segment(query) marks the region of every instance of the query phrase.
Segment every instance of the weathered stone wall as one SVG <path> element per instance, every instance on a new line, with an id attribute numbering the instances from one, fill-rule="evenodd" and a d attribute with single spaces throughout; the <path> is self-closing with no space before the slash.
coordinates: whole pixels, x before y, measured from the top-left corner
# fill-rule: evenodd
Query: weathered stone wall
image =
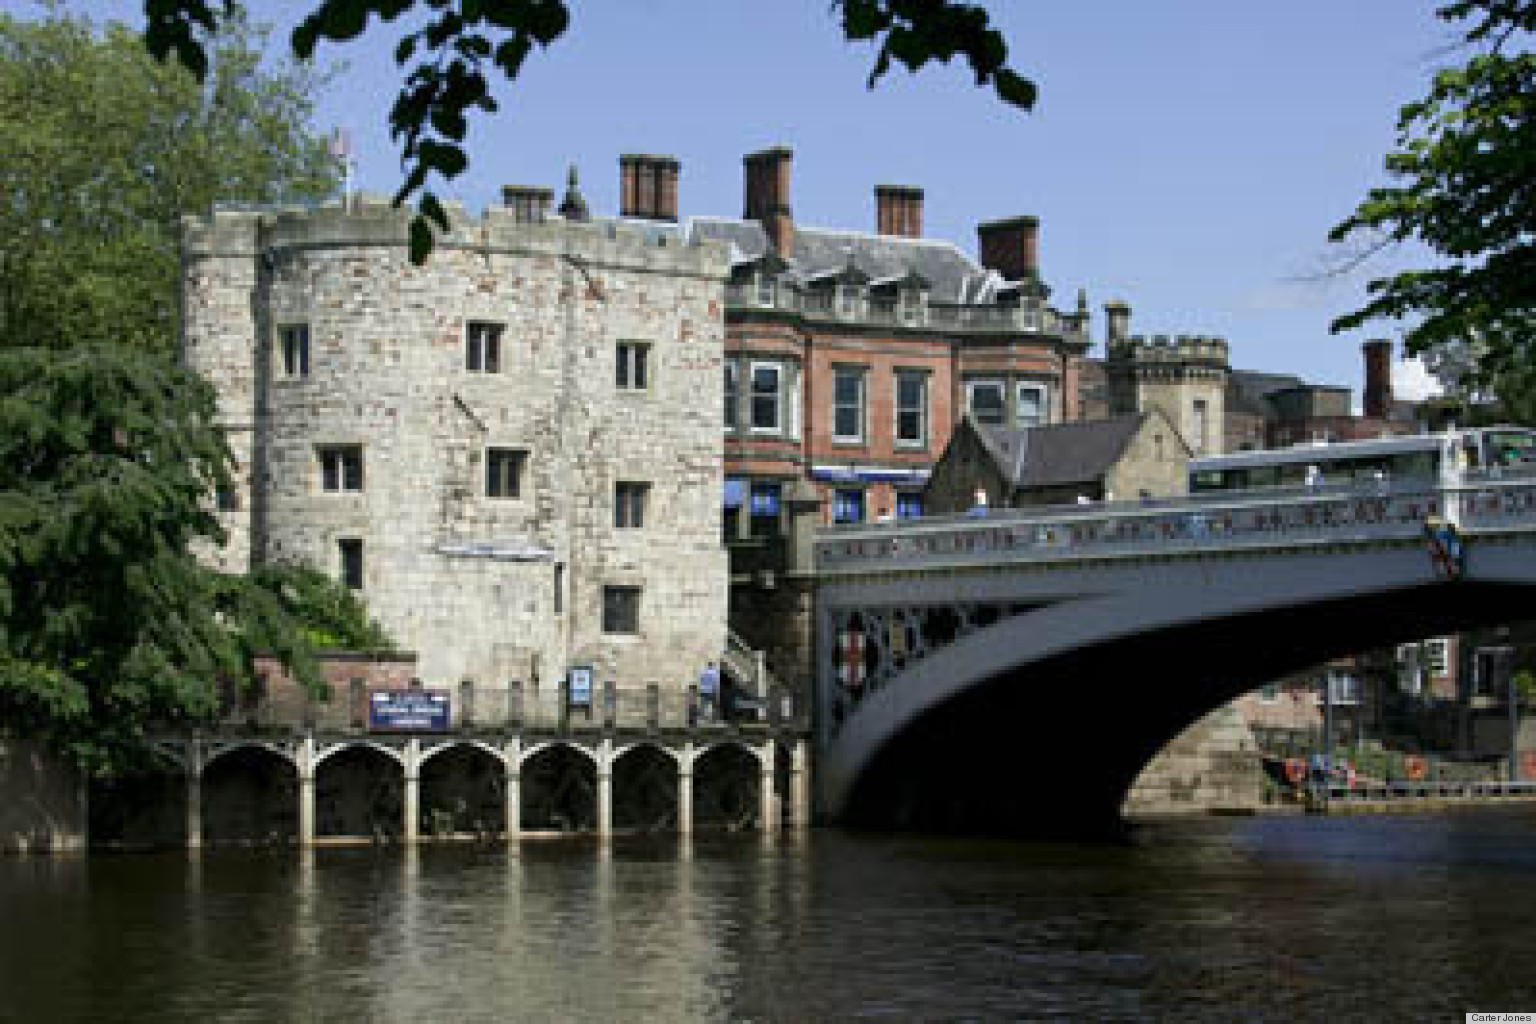
<path id="1" fill-rule="evenodd" d="M 1162 336 L 1148 340 L 1136 337 L 1111 345 L 1105 361 L 1111 415 L 1160 409 L 1196 457 L 1221 454 L 1226 443 L 1225 392 L 1228 373 L 1228 348 L 1223 339 L 1181 337 L 1172 343 Z M 1197 401 L 1203 409 L 1203 420 L 1195 413 Z"/>
<path id="2" fill-rule="evenodd" d="M 181 355 L 183 362 L 215 386 L 218 402 L 218 416 L 235 460 L 235 488 L 217 512 L 228 538 L 221 549 L 207 548 L 199 553 L 223 571 L 240 572 L 250 567 L 253 518 L 252 484 L 256 474 L 254 437 L 259 394 L 266 385 L 270 359 L 258 357 L 257 346 L 268 330 L 263 311 L 256 301 L 261 252 L 259 246 L 260 217 L 251 213 L 222 213 L 216 218 L 187 218 L 183 221 L 181 299 L 183 329 Z"/>
<path id="3" fill-rule="evenodd" d="M 72 852 L 83 850 L 86 844 L 87 820 L 84 792 L 76 772 L 54 755 L 32 742 L 0 737 L 0 853 Z"/>
<path id="4" fill-rule="evenodd" d="M 1263 798 L 1263 768 L 1256 742 L 1234 704 L 1227 704 L 1205 715 L 1164 747 L 1136 780 L 1121 809 L 1128 816 L 1221 811 L 1251 811 L 1261 806 Z"/>
<path id="5" fill-rule="evenodd" d="M 252 559 L 307 562 L 339 574 L 339 540 L 362 540 L 365 597 L 371 611 L 400 643 L 419 652 L 419 675 L 430 686 L 471 680 L 481 689 L 542 678 L 546 688 L 574 665 L 591 665 L 596 681 L 683 688 L 723 647 L 728 582 L 720 534 L 724 251 L 610 223 L 519 223 L 499 207 L 472 221 L 458 211 L 426 267 L 407 262 L 405 215 L 378 201 L 252 217 L 224 212 L 185 225 L 188 358 L 218 385 L 227 422 L 234 426 L 254 394 L 253 483 L 247 508 Z M 358 445 L 364 462 L 361 491 L 333 493 L 323 487 L 319 447 Z M 624 636 L 602 630 L 603 587 L 640 586 L 639 632 Z M 517 497 L 486 496 L 486 451 L 494 446 L 526 452 Z M 501 325 L 499 373 L 466 369 L 466 329 L 471 320 Z M 300 378 L 279 374 L 278 330 L 289 324 L 308 324 L 310 373 Z M 649 345 L 646 388 L 616 388 L 616 347 L 629 340 Z M 614 490 L 620 480 L 649 485 L 644 527 L 616 528 Z"/>
<path id="6" fill-rule="evenodd" d="M 1116 500 L 1134 500 L 1144 495 L 1151 497 L 1181 496 L 1187 493 L 1189 450 L 1181 436 L 1161 414 L 1160 410 L 1153 409 L 1130 441 L 1121 457 L 1106 473 L 1105 486 L 1109 496 Z"/>
<path id="7" fill-rule="evenodd" d="M 1007 507 L 1011 489 L 973 428 L 963 427 L 956 430 L 952 440 L 934 466 L 924 491 L 923 500 L 925 514 L 931 516 L 955 516 L 964 514 L 975 505 L 975 493 L 978 486 L 987 492 L 989 509 Z"/>

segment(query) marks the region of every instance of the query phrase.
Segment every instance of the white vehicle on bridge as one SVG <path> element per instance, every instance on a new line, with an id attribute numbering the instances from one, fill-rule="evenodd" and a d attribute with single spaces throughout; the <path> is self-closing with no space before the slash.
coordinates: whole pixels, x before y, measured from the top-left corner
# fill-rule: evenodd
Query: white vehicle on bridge
<path id="1" fill-rule="evenodd" d="M 1496 426 L 1349 442 L 1303 444 L 1281 449 L 1257 450 L 1191 460 L 1189 467 L 1189 490 L 1192 495 L 1276 487 L 1295 487 L 1409 481 L 1455 484 L 1469 471 L 1474 474 L 1525 470 L 1536 474 L 1536 431 L 1519 426 Z"/>

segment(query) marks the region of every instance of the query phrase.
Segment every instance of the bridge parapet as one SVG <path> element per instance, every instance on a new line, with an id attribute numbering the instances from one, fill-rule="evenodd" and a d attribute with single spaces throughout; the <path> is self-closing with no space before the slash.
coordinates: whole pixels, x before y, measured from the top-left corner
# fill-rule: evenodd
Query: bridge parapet
<path id="1" fill-rule="evenodd" d="M 1006 563 L 1082 561 L 1109 558 L 1158 557 L 1253 549 L 1416 539 L 1427 521 L 1441 518 L 1468 532 L 1536 528 L 1536 478 L 1487 478 L 1447 487 L 1372 482 L 1311 489 L 1278 489 L 1142 503 L 1108 503 L 994 511 L 983 517 L 923 521 L 903 526 L 835 527 L 822 531 L 814 547 L 818 575 L 837 575 Z"/>

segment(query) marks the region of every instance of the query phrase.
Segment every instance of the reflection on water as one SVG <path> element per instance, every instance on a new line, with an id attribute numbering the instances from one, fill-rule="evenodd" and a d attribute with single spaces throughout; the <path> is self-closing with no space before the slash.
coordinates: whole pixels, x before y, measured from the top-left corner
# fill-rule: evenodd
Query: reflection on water
<path id="1" fill-rule="evenodd" d="M 1454 1019 L 1471 1010 L 1536 1009 L 1536 815 L 1510 811 L 1413 817 L 1201 821 L 1141 829 L 1129 846 L 1040 845 L 817 832 L 809 837 L 526 843 L 519 849 L 327 850 L 305 853 L 170 855 L 0 860 L 0 1019 L 21 1021 L 518 1020 L 799 1020 L 836 1018 L 1075 1017 L 1098 1019 Z"/>

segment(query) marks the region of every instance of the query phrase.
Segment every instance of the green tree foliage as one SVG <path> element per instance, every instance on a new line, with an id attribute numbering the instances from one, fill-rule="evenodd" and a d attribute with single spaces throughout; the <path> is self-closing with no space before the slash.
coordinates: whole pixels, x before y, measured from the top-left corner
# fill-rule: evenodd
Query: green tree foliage
<path id="1" fill-rule="evenodd" d="M 1472 357 L 1463 385 L 1523 406 L 1531 405 L 1533 350 L 1536 346 L 1536 55 L 1528 49 L 1536 24 L 1536 0 L 1457 0 L 1436 12 L 1445 21 L 1460 23 L 1471 54 L 1465 65 L 1438 72 L 1425 99 L 1403 106 L 1398 119 L 1398 147 L 1384 162 L 1393 184 L 1372 190 L 1351 216 L 1331 231 L 1330 241 L 1364 240 L 1375 246 L 1416 240 L 1443 259 L 1440 265 L 1370 281 L 1367 305 L 1333 322 L 1334 332 L 1351 329 L 1377 318 L 1404 318 L 1414 322 L 1404 336 L 1409 352 L 1421 355 L 1451 346 Z"/>
<path id="2" fill-rule="evenodd" d="M 215 200 L 314 200 L 334 194 L 339 178 L 323 142 L 307 130 L 314 96 L 323 79 L 303 64 L 261 65 L 263 36 L 234 11 L 217 37 L 202 39 L 209 61 L 202 82 L 184 69 L 149 59 L 138 36 L 118 25 L 99 29 L 84 19 L 59 16 L 31 23 L 0 15 L 0 183 L 7 201 L 0 205 L 0 338 L 10 345 L 55 345 L 59 339 L 98 337 L 101 331 L 169 354 L 176 338 L 178 219 L 184 213 L 206 213 Z"/>
<path id="3" fill-rule="evenodd" d="M 220 575 L 197 560 L 192 551 L 223 540 L 210 497 L 230 481 L 230 454 L 216 425 L 213 389 L 174 361 L 178 224 L 182 212 L 205 211 L 216 196 L 255 199 L 320 197 L 334 188 L 334 171 L 305 125 L 314 79 L 306 72 L 260 70 L 249 30 L 238 20 L 208 45 L 214 60 L 202 85 L 181 68 L 157 65 L 132 34 L 63 17 L 28 24 L 0 16 L 0 175 L 9 200 L 0 213 L 0 728 L 42 738 L 89 770 L 107 773 L 141 761 L 150 729 L 206 720 L 217 708 L 221 684 L 249 681 L 256 652 L 274 654 L 311 688 L 321 687 L 313 646 L 388 647 L 351 592 L 307 569 L 271 568 L 248 577 Z"/>
<path id="4" fill-rule="evenodd" d="M 425 12 L 425 24 L 400 34 L 393 55 L 405 78 L 388 117 L 393 136 L 401 146 L 405 178 L 394 199 L 398 206 L 419 193 L 418 212 L 411 225 L 411 259 L 424 262 L 432 247 L 432 223 L 445 230 L 446 216 L 437 195 L 427 187 L 432 175 L 451 180 L 468 166 L 463 144 L 470 110 L 496 111 L 488 76 L 497 72 L 514 81 L 535 47 L 548 47 L 568 29 L 572 7 L 564 0 L 320 0 L 292 34 L 292 51 L 301 58 L 311 57 L 320 41 L 346 42 L 363 34 L 372 19 L 389 23 L 412 11 Z M 1002 101 L 1025 111 L 1035 104 L 1036 86 L 1007 67 L 1007 44 L 982 7 L 953 0 L 831 0 L 846 39 L 871 42 L 878 47 L 869 82 L 871 88 L 896 62 L 914 72 L 929 64 L 964 57 L 981 87 L 990 84 Z M 199 77 L 206 74 L 210 61 L 198 33 L 211 31 L 239 8 L 235 0 L 145 0 L 147 47 L 160 59 L 172 55 Z"/>
<path id="5" fill-rule="evenodd" d="M 249 579 L 265 600 L 268 594 L 284 617 L 278 620 L 284 629 L 297 622 L 300 638 L 312 648 L 375 652 L 387 652 L 396 649 L 393 640 L 377 623 L 369 618 L 366 607 L 355 592 L 308 566 L 269 563 L 252 571 Z"/>
<path id="6" fill-rule="evenodd" d="M 204 496 L 227 481 L 227 455 L 221 437 L 209 427 L 215 402 L 210 388 L 167 362 L 117 345 L 83 344 L 67 348 L 8 348 L 0 353 L 0 718 L 9 728 L 49 738 L 88 767 L 103 768 L 139 746 L 146 723 L 204 717 L 213 711 L 217 679 L 242 672 L 240 631 L 219 613 L 241 604 L 237 583 L 205 569 L 188 552 L 193 541 L 221 536 Z"/>

